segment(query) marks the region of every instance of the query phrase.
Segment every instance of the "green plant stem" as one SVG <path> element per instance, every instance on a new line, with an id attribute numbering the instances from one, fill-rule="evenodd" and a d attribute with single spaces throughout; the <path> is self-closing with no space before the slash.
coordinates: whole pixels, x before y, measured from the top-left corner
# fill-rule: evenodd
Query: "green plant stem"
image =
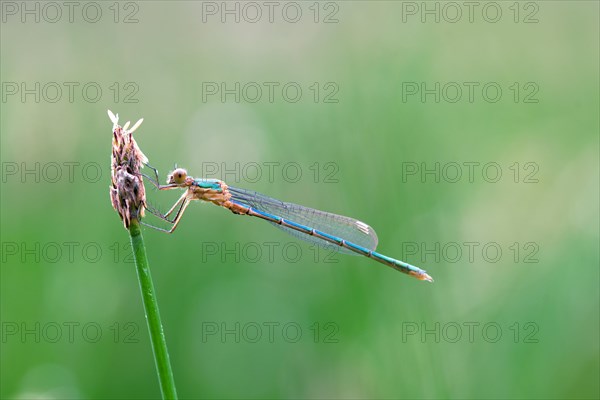
<path id="1" fill-rule="evenodd" d="M 177 399 L 177 395 L 175 386 L 165 337 L 161 322 L 157 299 L 155 293 L 147 258 L 146 251 L 139 223 L 137 220 L 132 220 L 129 229 L 139 283 L 154 356 L 161 390 L 163 399 Z"/>

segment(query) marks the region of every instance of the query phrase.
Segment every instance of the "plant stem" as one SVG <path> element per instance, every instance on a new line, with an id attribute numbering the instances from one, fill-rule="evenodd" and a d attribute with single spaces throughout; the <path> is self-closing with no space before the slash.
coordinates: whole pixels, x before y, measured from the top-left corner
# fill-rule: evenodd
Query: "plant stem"
<path id="1" fill-rule="evenodd" d="M 165 337 L 161 322 L 157 299 L 155 293 L 147 258 L 146 251 L 138 220 L 132 219 L 129 230 L 140 287 L 148 327 L 159 380 L 160 387 L 163 399 L 177 399 L 177 395 L 175 386 Z"/>

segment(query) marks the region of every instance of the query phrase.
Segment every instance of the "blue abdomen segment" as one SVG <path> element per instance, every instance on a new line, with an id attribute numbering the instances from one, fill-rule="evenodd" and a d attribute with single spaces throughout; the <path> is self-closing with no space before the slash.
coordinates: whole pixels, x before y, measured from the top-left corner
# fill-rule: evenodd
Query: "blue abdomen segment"
<path id="1" fill-rule="evenodd" d="M 386 256 L 364 247 L 348 241 L 344 239 L 298 223 L 294 222 L 273 214 L 258 210 L 243 203 L 234 200 L 233 202 L 247 209 L 246 214 L 251 216 L 255 216 L 281 226 L 306 235 L 309 237 L 314 237 L 349 250 L 357 254 L 365 256 L 397 270 L 415 277 L 422 280 L 433 281 L 431 277 L 423 270 L 417 267 L 399 260 Z"/>

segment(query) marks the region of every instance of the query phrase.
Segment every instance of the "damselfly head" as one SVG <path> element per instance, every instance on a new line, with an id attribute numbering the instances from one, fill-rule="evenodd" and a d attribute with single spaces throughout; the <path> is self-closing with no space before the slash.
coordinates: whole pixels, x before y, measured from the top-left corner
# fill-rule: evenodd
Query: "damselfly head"
<path id="1" fill-rule="evenodd" d="M 168 175 L 167 180 L 167 184 L 172 184 L 181 185 L 185 183 L 187 178 L 187 172 L 185 169 L 181 168 L 177 168 L 174 170 Z"/>

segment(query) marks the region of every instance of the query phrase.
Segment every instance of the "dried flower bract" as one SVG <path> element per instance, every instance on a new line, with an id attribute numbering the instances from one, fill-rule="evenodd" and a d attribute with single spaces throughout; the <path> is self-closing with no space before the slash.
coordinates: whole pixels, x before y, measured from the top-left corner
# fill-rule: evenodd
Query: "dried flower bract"
<path id="1" fill-rule="evenodd" d="M 129 128 L 130 123 L 129 121 L 122 127 L 118 125 L 118 114 L 114 115 L 109 109 L 108 112 L 109 117 L 113 123 L 113 134 L 111 164 L 111 179 L 110 196 L 113 207 L 119 214 L 123 222 L 126 229 L 128 229 L 132 220 L 140 220 L 144 215 L 144 209 L 146 205 L 145 190 L 140 173 L 143 163 L 147 162 L 147 158 L 141 151 L 133 138 L 132 134 L 141 124 L 144 119 L 140 119 L 133 127 Z"/>

